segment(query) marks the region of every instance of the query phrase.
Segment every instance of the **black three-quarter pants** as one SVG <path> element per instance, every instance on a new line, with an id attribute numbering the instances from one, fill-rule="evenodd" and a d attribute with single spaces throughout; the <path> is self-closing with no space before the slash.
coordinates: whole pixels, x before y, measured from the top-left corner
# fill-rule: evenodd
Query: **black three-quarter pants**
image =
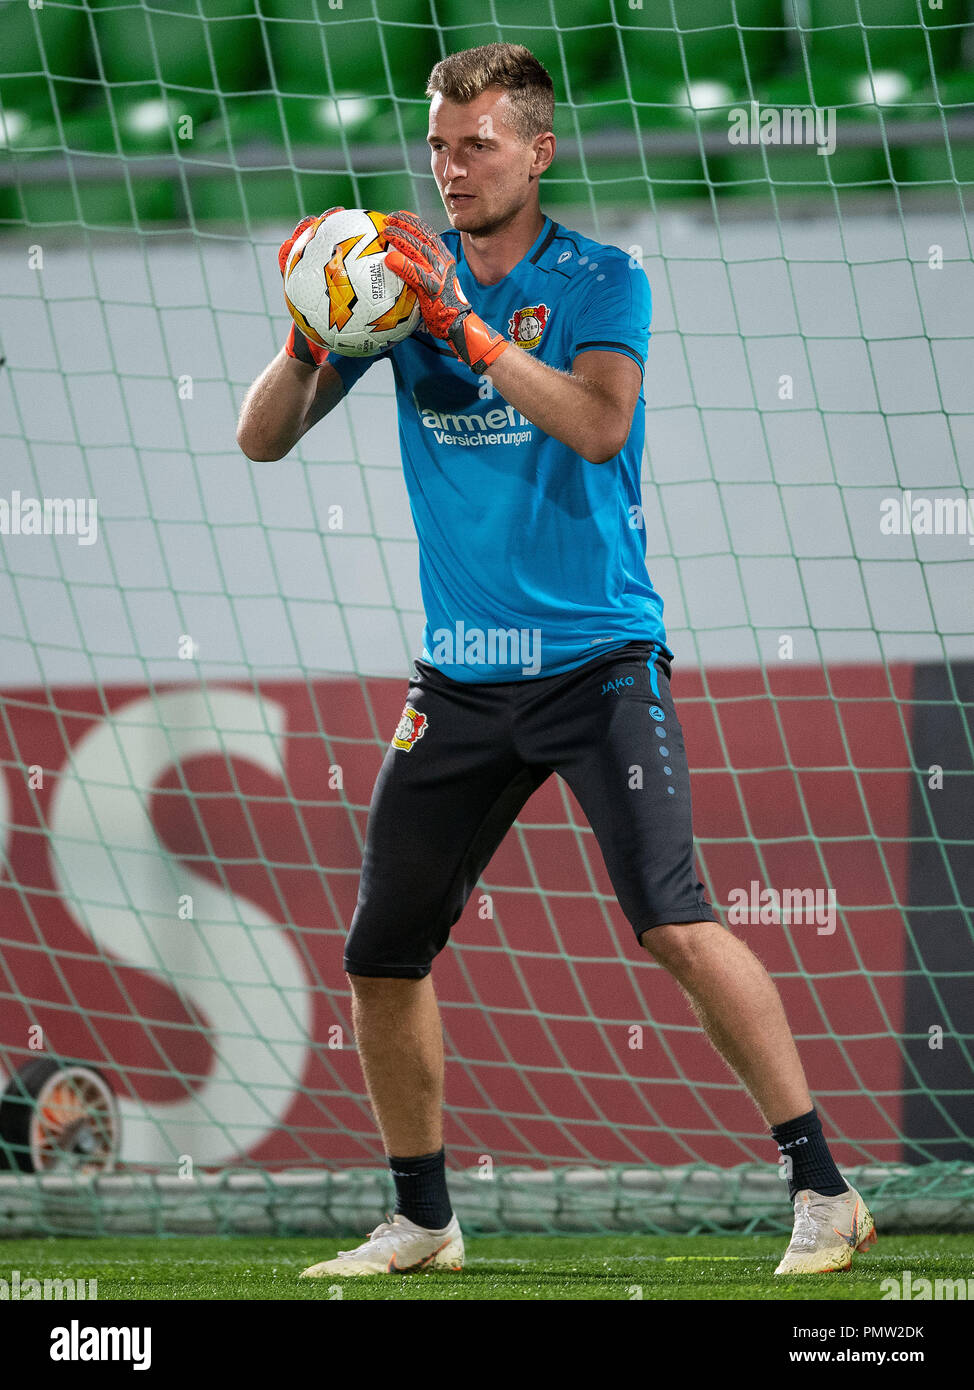
<path id="1" fill-rule="evenodd" d="M 671 651 L 640 640 L 608 651 L 563 675 L 491 684 L 456 682 L 426 662 L 417 661 L 404 712 L 377 779 L 370 810 L 358 900 L 346 944 L 344 968 L 351 975 L 422 979 L 443 947 L 483 871 L 529 796 L 555 771 L 568 783 L 595 833 L 618 901 L 637 937 L 656 925 L 717 919 L 695 872 L 690 785 L 682 732 L 669 689 Z"/>

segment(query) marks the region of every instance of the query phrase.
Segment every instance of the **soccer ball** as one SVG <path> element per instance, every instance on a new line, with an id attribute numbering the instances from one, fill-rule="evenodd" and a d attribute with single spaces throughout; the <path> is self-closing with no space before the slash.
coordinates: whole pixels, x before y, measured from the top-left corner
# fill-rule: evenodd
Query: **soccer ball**
<path id="1" fill-rule="evenodd" d="M 352 357 L 369 357 L 412 334 L 422 318 L 415 292 L 383 264 L 386 248 L 378 238 L 387 220 L 385 214 L 359 209 L 339 211 L 317 218 L 295 243 L 286 264 L 284 279 L 285 297 L 290 314 L 303 334 L 315 344 Z"/>

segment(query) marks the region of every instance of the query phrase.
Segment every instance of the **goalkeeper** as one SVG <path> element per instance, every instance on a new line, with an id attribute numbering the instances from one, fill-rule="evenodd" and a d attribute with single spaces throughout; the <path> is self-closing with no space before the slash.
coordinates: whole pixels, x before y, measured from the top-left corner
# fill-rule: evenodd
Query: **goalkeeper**
<path id="1" fill-rule="evenodd" d="M 385 231 L 388 265 L 417 291 L 422 328 L 387 351 L 395 376 L 404 474 L 420 547 L 420 575 L 427 623 L 407 702 L 372 795 L 359 894 L 345 949 L 358 1050 L 397 1192 L 396 1212 L 364 1244 L 305 1270 L 309 1277 L 463 1268 L 463 1238 L 447 1190 L 442 1124 L 443 1046 L 430 968 L 484 869 L 523 805 L 553 771 L 571 787 L 598 840 L 616 895 L 639 944 L 678 980 L 708 1037 L 750 1093 L 787 1163 L 796 1224 L 777 1274 L 841 1270 L 875 1239 L 872 1216 L 831 1159 L 775 985 L 751 951 L 719 924 L 695 872 L 690 787 L 682 733 L 670 692 L 671 662 L 659 597 L 645 569 L 645 533 L 638 524 L 645 407 L 642 388 L 651 310 L 647 277 L 624 253 L 557 225 L 540 207 L 539 180 L 554 158 L 552 80 L 523 46 L 494 44 L 454 54 L 435 65 L 428 84 L 431 164 L 451 227 L 441 235 L 408 211 L 392 216 Z M 293 326 L 286 346 L 249 390 L 238 427 L 238 444 L 254 460 L 280 459 L 340 400 L 377 358 L 344 358 L 313 346 Z M 281 248 L 282 265 L 304 222 Z"/>

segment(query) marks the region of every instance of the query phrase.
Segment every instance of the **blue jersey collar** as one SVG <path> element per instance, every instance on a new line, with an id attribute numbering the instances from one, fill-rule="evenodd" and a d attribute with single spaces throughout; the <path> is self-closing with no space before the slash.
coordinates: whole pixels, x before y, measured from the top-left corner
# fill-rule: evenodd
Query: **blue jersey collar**
<path id="1" fill-rule="evenodd" d="M 541 251 L 545 249 L 557 230 L 557 224 L 545 213 L 542 228 L 536 240 L 519 262 L 514 265 L 500 281 L 490 285 L 482 285 L 471 270 L 470 275 L 479 289 L 487 291 L 495 289 L 504 284 L 505 280 L 523 266 L 537 260 Z M 462 236 L 457 232 L 457 245 L 456 260 L 458 265 L 466 265 L 463 253 Z"/>

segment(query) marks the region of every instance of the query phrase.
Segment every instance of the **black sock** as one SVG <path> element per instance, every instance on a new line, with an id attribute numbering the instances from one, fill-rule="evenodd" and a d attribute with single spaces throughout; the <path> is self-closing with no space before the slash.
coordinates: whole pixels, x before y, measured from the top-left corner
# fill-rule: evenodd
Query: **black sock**
<path id="1" fill-rule="evenodd" d="M 771 1131 L 781 1154 L 791 1160 L 792 1167 L 789 1177 L 789 1197 L 793 1198 L 799 1190 L 810 1189 L 822 1195 L 839 1195 L 848 1189 L 835 1164 L 825 1140 L 817 1112 L 814 1108 L 805 1114 L 773 1127 Z"/>
<path id="2" fill-rule="evenodd" d="M 388 1161 L 396 1187 L 395 1214 L 401 1214 L 414 1223 L 427 1229 L 440 1230 L 448 1225 L 452 1217 L 452 1209 L 446 1184 L 445 1169 L 445 1151 L 442 1147 L 438 1152 L 412 1157 L 389 1157 Z"/>

